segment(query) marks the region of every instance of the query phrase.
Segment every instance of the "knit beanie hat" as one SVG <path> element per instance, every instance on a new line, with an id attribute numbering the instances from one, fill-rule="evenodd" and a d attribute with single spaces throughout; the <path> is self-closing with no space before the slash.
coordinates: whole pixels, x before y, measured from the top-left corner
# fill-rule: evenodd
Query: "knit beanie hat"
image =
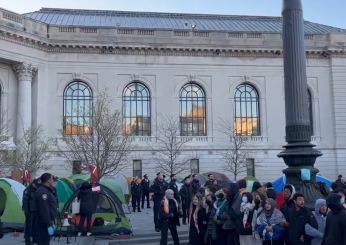
<path id="1" fill-rule="evenodd" d="M 167 189 L 165 192 L 166 195 L 174 194 L 174 191 L 171 189 Z"/>

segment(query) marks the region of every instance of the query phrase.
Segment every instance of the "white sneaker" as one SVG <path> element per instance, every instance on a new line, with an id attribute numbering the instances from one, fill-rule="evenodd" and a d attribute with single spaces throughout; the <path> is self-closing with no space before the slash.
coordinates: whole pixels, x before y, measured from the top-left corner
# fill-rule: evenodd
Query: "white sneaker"
<path id="1" fill-rule="evenodd" d="M 82 235 L 82 233 L 80 231 L 78 234 L 78 237 L 81 237 Z"/>
<path id="2" fill-rule="evenodd" d="M 91 232 L 87 232 L 87 235 L 88 237 L 91 236 Z"/>

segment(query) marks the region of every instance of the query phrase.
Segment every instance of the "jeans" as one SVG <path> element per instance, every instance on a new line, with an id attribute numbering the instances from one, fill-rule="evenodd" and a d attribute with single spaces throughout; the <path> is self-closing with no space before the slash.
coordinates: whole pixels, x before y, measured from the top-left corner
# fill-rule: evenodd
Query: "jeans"
<path id="1" fill-rule="evenodd" d="M 79 231 L 81 233 L 83 233 L 85 221 L 86 218 L 87 221 L 87 232 L 91 232 L 91 230 L 92 214 L 88 214 L 88 215 L 81 214 L 80 216 Z"/>

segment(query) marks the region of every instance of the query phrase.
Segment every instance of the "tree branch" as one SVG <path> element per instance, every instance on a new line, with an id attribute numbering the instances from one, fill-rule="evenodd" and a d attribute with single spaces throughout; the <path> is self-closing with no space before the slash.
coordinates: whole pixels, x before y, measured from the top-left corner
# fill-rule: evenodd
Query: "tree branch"
<path id="1" fill-rule="evenodd" d="M 158 114 L 159 122 L 155 124 L 156 133 L 153 132 L 153 137 L 154 135 L 158 143 L 154 144 L 148 144 L 149 148 L 154 152 L 153 159 L 152 159 L 158 168 L 163 172 L 170 175 L 174 174 L 178 174 L 183 172 L 189 169 L 188 164 L 190 160 L 190 156 L 182 156 L 182 152 L 184 152 L 186 144 L 191 140 L 187 137 L 180 137 L 180 122 L 178 117 L 168 115 L 164 115 Z"/>
<path id="2" fill-rule="evenodd" d="M 89 164 L 96 166 L 100 178 L 108 174 L 115 174 L 127 166 L 128 162 L 128 157 L 132 150 L 131 140 L 127 135 L 123 135 L 123 120 L 121 111 L 117 110 L 113 111 L 110 108 L 113 101 L 107 92 L 109 90 L 106 88 L 99 95 L 92 108 L 80 107 L 74 112 L 83 123 L 72 121 L 68 118 L 64 118 L 63 130 L 58 130 L 62 142 L 57 144 L 58 149 L 61 155 L 67 159 L 65 165 L 68 169 L 72 169 L 72 161 L 78 160 L 82 162 L 82 168 L 89 171 Z"/>

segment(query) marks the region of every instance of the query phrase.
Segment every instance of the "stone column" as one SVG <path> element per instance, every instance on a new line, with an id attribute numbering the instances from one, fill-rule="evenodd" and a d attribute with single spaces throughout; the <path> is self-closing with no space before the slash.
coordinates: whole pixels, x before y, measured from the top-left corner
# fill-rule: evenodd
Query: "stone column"
<path id="1" fill-rule="evenodd" d="M 32 117 L 31 110 L 32 112 L 31 104 L 32 106 L 31 96 L 32 92 L 31 89 L 31 85 L 33 77 L 37 71 L 37 67 L 36 67 L 31 64 L 25 63 L 20 63 L 22 64 L 17 64 L 13 66 L 15 72 L 18 77 L 18 94 L 17 125 L 16 138 L 19 139 L 23 136 L 25 130 L 31 127 L 32 121 Z"/>
<path id="2" fill-rule="evenodd" d="M 277 157 L 282 157 L 288 168 L 283 171 L 287 178 L 287 183 L 294 185 L 297 191 L 305 195 L 306 205 L 313 209 L 316 198 L 323 198 L 322 194 L 319 190 L 316 181 L 316 175 L 319 171 L 314 166 L 317 157 L 322 156 L 322 153 L 313 148 L 316 146 L 310 143 L 311 139 L 310 121 L 308 107 L 307 86 L 306 59 L 303 12 L 301 0 L 283 0 L 282 18 L 283 20 L 283 40 L 284 74 L 285 102 L 286 130 L 286 137 L 287 145 L 284 146 L 285 149 Z M 301 181 L 301 169 L 309 169 L 311 173 L 311 181 Z"/>

